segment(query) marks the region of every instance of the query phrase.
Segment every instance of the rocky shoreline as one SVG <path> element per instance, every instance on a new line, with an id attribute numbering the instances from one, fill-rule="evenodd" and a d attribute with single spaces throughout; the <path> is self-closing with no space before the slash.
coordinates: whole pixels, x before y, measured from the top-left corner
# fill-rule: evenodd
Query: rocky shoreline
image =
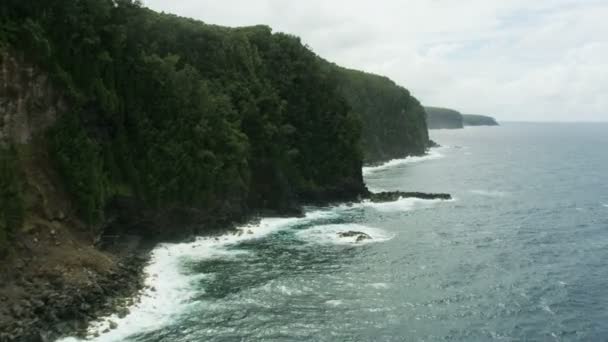
<path id="1" fill-rule="evenodd" d="M 103 253 L 113 258 L 109 267 L 99 270 L 88 269 L 84 271 L 84 278 L 77 281 L 70 279 L 70 274 L 62 274 L 54 270 L 46 270 L 43 263 L 32 268 L 31 260 L 19 259 L 12 261 L 12 272 L 3 272 L 0 301 L 10 304 L 0 307 L 0 342 L 12 342 L 16 341 L 37 342 L 53 341 L 61 337 L 70 336 L 85 337 L 89 323 L 100 317 L 108 316 L 114 313 L 121 315 L 128 315 L 128 308 L 138 300 L 138 295 L 144 288 L 144 269 L 149 259 L 149 253 L 154 246 L 161 241 L 143 241 L 137 236 L 121 236 L 121 241 L 127 240 L 131 242 L 117 246 L 106 243 Z M 368 193 L 361 199 L 376 202 L 389 202 L 404 198 L 436 199 L 447 200 L 451 199 L 450 194 L 432 194 L 416 192 L 396 192 Z M 215 235 L 231 232 L 234 228 L 234 224 L 225 224 L 223 229 L 217 228 L 205 233 L 198 231 L 193 235 Z M 361 234 L 356 234 L 357 242 L 367 239 Z M 280 214 L 275 212 L 260 213 L 268 216 Z M 248 221 L 256 221 L 253 217 Z"/>
<path id="2" fill-rule="evenodd" d="M 148 259 L 148 251 L 142 250 L 122 257 L 116 266 L 106 272 L 89 272 L 89 278 L 81 284 L 70 284 L 56 275 L 51 273 L 32 271 L 14 274 L 14 281 L 12 285 L 18 291 L 23 293 L 19 302 L 0 308 L 0 342 L 25 341 L 31 342 L 52 341 L 60 337 L 75 334 L 82 337 L 90 321 L 98 317 L 115 312 L 132 304 L 133 299 L 143 287 L 143 269 Z M 4 303 L 8 303 L 10 298 L 1 298 Z"/>

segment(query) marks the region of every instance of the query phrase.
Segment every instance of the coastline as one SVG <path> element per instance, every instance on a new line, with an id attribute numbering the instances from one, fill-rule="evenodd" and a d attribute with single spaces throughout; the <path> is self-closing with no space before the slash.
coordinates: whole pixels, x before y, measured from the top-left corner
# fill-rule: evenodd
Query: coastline
<path id="1" fill-rule="evenodd" d="M 447 194 L 437 194 L 393 192 L 371 194 L 362 201 L 341 202 L 319 207 L 310 207 L 302 216 L 258 217 L 251 219 L 248 223 L 225 231 L 220 235 L 212 235 L 200 236 L 193 239 L 175 243 L 159 244 L 151 254 L 151 264 L 144 269 L 146 282 L 144 290 L 138 293 L 141 300 L 132 302 L 131 316 L 119 316 L 116 312 L 96 318 L 87 331 L 82 330 L 80 336 L 59 340 L 63 342 L 78 342 L 80 337 L 96 338 L 99 334 L 104 334 L 104 338 L 117 341 L 121 340 L 136 330 L 142 332 L 155 329 L 170 321 L 193 305 L 190 282 L 199 282 L 199 276 L 182 274 L 180 260 L 185 259 L 192 260 L 226 256 L 226 246 L 254 239 L 259 239 L 296 222 L 306 222 L 324 217 L 334 208 L 360 206 L 392 205 L 392 203 L 401 203 L 401 199 L 440 200 L 450 200 L 451 196 Z"/>
<path id="2" fill-rule="evenodd" d="M 59 278 L 56 272 L 47 272 L 44 259 L 38 258 L 23 259 L 23 254 L 16 256 L 4 265 L 5 270 L 0 289 L 7 305 L 4 310 L 0 309 L 0 342 L 25 341 L 53 341 L 70 336 L 78 338 L 86 338 L 91 323 L 113 316 L 120 318 L 129 314 L 129 308 L 138 303 L 146 290 L 156 291 L 146 287 L 146 268 L 149 264 L 153 250 L 163 243 L 176 242 L 190 242 L 200 239 L 239 235 L 238 228 L 259 224 L 263 218 L 270 217 L 290 219 L 305 217 L 302 204 L 287 210 L 273 210 L 250 212 L 215 213 L 216 215 L 192 215 L 193 221 L 184 221 L 174 224 L 170 234 L 162 234 L 149 238 L 142 229 L 142 222 L 155 221 L 151 233 L 171 221 L 176 212 L 166 211 L 163 217 L 145 217 L 148 213 L 139 213 L 127 220 L 119 219 L 109 223 L 106 232 L 121 234 L 117 236 L 107 236 L 95 246 L 77 246 L 70 257 L 81 259 L 89 252 L 95 260 L 108 259 L 103 267 L 90 267 L 84 270 L 85 277 L 76 281 L 70 278 L 81 277 L 82 270 L 62 270 Z M 376 194 L 368 191 L 357 196 L 337 193 L 324 195 L 322 200 L 305 200 L 306 204 L 322 207 L 347 203 L 357 203 L 362 201 L 389 202 L 408 197 L 427 199 L 445 199 L 448 194 L 430 194 L 397 192 Z M 64 232 L 49 237 L 48 241 L 39 242 L 58 245 L 68 245 L 67 241 L 62 241 L 60 237 Z M 437 157 L 432 153 L 421 156 L 405 157 L 402 161 L 413 162 Z M 117 325 L 108 318 L 106 326 L 98 332 L 111 331 Z M 20 293 L 19 300 L 10 302 L 11 288 Z M 120 244 L 113 243 L 111 239 L 120 240 Z M 390 161 L 380 165 L 391 166 Z M 10 272 L 11 268 L 20 272 Z"/>

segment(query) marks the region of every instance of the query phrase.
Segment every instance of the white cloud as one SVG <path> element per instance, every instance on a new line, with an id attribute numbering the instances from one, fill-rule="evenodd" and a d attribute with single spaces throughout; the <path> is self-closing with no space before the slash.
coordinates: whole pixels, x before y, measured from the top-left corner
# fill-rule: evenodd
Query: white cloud
<path id="1" fill-rule="evenodd" d="M 409 89 L 425 104 L 446 106 L 468 113 L 491 114 L 502 120 L 557 120 L 564 121 L 585 120 L 608 121 L 608 60 L 608 2 L 604 0 L 407 0 L 333 0 L 286 1 L 282 0 L 171 0 L 146 0 L 145 4 L 154 9 L 196 18 L 209 23 L 232 26 L 266 24 L 279 31 L 297 34 L 321 56 L 342 65 L 388 76 Z"/>

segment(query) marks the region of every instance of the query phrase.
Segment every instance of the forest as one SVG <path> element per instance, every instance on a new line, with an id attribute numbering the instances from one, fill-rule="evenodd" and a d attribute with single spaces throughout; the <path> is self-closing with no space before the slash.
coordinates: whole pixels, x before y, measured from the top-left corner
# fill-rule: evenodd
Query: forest
<path id="1" fill-rule="evenodd" d="M 348 69 L 333 65 L 338 74 L 339 86 L 340 91 L 351 107 L 352 111 L 358 115 L 363 123 L 362 136 L 362 146 L 366 163 L 375 163 L 417 155 L 424 154 L 429 146 L 429 141 L 425 110 L 417 99 L 412 96 L 408 90 L 398 85 L 389 78 L 360 71 Z"/>
<path id="2" fill-rule="evenodd" d="M 426 106 L 425 110 L 427 114 L 427 123 L 429 129 L 458 129 L 463 128 L 463 115 L 458 111 L 446 108 L 436 107 L 432 107 Z"/>
<path id="3" fill-rule="evenodd" d="M 107 206 L 115 197 L 133 198 L 150 208 L 184 207 L 238 213 L 269 209 L 281 211 L 299 203 L 354 199 L 367 193 L 360 170 L 364 162 L 376 162 L 425 152 L 428 141 L 424 110 L 408 91 L 386 78 L 335 66 L 319 57 L 296 36 L 274 32 L 267 26 L 231 28 L 205 24 L 199 21 L 151 11 L 133 0 L 53 0 L 42 2 L 6 0 L 0 4 L 0 50 L 25 56 L 26 60 L 45 70 L 66 99 L 68 107 L 42 139 L 81 220 L 90 226 L 103 222 Z M 0 244 L 17 228 L 24 214 L 19 179 L 19 147 L 9 142 L 0 152 L 2 158 L 0 203 L 15 203 L 0 210 Z"/>

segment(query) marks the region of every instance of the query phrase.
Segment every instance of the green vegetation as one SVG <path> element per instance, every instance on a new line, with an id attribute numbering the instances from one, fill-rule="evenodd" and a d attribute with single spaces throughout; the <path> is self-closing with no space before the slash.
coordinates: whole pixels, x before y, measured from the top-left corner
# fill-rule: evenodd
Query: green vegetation
<path id="1" fill-rule="evenodd" d="M 464 114 L 463 115 L 463 122 L 465 126 L 498 126 L 498 122 L 492 117 L 480 115 Z"/>
<path id="2" fill-rule="evenodd" d="M 54 0 L 41 2 L 16 0 L 5 0 L 0 5 L 0 40 L 3 45 L 24 53 L 30 61 L 47 70 L 56 84 L 67 96 L 70 109 L 49 132 L 50 152 L 83 220 L 92 223 L 101 221 L 107 201 L 117 194 L 133 196 L 153 207 L 184 206 L 205 208 L 210 211 L 227 207 L 240 212 L 252 207 L 279 209 L 294 199 L 336 199 L 353 198 L 364 191 L 361 173 L 362 153 L 359 146 L 362 125 L 339 92 L 339 82 L 332 70 L 294 36 L 273 33 L 265 26 L 233 29 L 203 24 L 197 21 L 151 11 L 132 0 Z"/>
<path id="3" fill-rule="evenodd" d="M 427 114 L 427 124 L 429 129 L 456 129 L 463 128 L 463 117 L 461 113 L 457 111 L 451 109 L 434 107 L 424 107 Z"/>
<path id="4" fill-rule="evenodd" d="M 7 147 L 0 147 L 0 256 L 5 253 L 9 240 L 13 235 L 21 226 L 23 222 L 24 212 L 23 200 L 21 196 L 21 183 L 19 175 L 19 170 L 17 154 L 14 146 Z"/>
<path id="5" fill-rule="evenodd" d="M 359 71 L 342 68 L 334 65 L 339 81 L 341 92 L 347 100 L 353 111 L 359 115 L 364 123 L 363 127 L 362 144 L 366 161 L 371 163 L 405 157 L 409 155 L 419 155 L 425 152 L 429 143 L 424 109 L 418 101 L 410 95 L 408 90 L 396 84 L 388 78 Z"/>

